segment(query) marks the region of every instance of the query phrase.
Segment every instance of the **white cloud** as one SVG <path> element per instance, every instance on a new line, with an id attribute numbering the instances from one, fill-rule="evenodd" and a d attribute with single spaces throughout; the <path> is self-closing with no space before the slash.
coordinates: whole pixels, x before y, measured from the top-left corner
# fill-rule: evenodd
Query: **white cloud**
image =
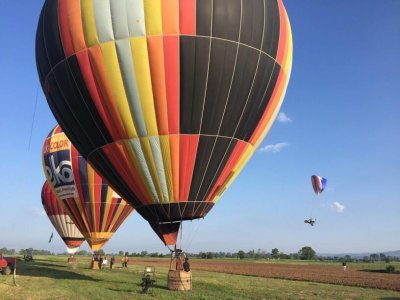
<path id="1" fill-rule="evenodd" d="M 292 119 L 285 114 L 284 112 L 281 112 L 279 113 L 277 118 L 278 122 L 283 123 L 287 123 L 292 122 Z"/>
<path id="2" fill-rule="evenodd" d="M 345 208 L 346 207 L 338 202 L 334 202 L 331 206 L 332 209 L 339 213 L 342 213 L 344 210 Z"/>
<path id="3" fill-rule="evenodd" d="M 263 147 L 261 147 L 258 151 L 258 152 L 265 153 L 276 153 L 281 152 L 281 150 L 290 145 L 287 143 L 278 143 L 276 144 L 271 145 L 267 145 Z"/>
<path id="4" fill-rule="evenodd" d="M 45 211 L 43 210 L 45 209 L 41 209 L 36 207 L 33 207 L 29 209 L 30 213 L 34 215 L 42 217 L 47 215 Z"/>

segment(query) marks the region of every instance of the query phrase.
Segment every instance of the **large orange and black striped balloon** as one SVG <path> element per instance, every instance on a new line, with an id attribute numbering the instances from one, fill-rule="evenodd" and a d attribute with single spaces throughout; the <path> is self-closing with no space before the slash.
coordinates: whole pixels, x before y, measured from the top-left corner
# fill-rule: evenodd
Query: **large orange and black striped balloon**
<path id="1" fill-rule="evenodd" d="M 290 25 L 282 0 L 47 0 L 43 7 L 38 26 L 36 45 L 37 66 L 42 86 L 53 114 L 79 151 L 110 183 L 124 198 L 136 207 L 138 212 L 150 222 L 156 230 L 161 230 L 160 224 L 204 217 L 238 174 L 265 136 L 273 123 L 283 100 L 290 74 L 292 57 L 292 41 Z"/>
<path id="2" fill-rule="evenodd" d="M 85 240 L 84 237 L 75 224 L 66 212 L 63 206 L 61 201 L 58 200 L 56 195 L 53 191 L 49 183 L 46 181 L 42 188 L 41 194 L 42 204 L 48 217 L 56 230 L 64 242 L 67 246 L 67 250 L 69 254 L 74 254 Z"/>
<path id="3" fill-rule="evenodd" d="M 68 214 L 82 233 L 93 250 L 96 251 L 102 248 L 133 210 L 132 206 L 125 201 L 109 187 L 108 183 L 98 174 L 94 170 L 78 152 L 68 139 L 60 127 L 56 126 L 45 140 L 42 153 L 43 167 L 48 182 L 52 189 L 64 206 Z"/>

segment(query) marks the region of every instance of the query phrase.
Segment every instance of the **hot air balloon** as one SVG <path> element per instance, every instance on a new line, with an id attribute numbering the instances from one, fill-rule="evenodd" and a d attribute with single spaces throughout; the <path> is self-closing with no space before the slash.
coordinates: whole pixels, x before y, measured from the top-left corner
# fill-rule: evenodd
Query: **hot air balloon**
<path id="1" fill-rule="evenodd" d="M 74 254 L 85 240 L 84 236 L 82 234 L 69 216 L 65 211 L 63 207 L 61 202 L 58 201 L 56 196 L 48 182 L 46 181 L 43 186 L 41 193 L 42 203 L 48 217 L 56 230 L 64 242 L 67 246 L 67 252 L 70 254 Z"/>
<path id="2" fill-rule="evenodd" d="M 36 39 L 36 60 L 42 87 L 54 116 L 83 157 L 146 219 L 166 245 L 175 245 L 178 230 L 182 221 L 205 217 L 238 174 L 260 144 L 273 124 L 283 100 L 290 75 L 292 60 L 292 40 L 290 24 L 282 0 L 184 0 L 82 1 L 46 0 L 39 20 Z M 244 198 L 243 207 L 249 203 Z"/>
<path id="3" fill-rule="evenodd" d="M 100 250 L 134 209 L 116 193 L 101 176 L 96 173 L 93 169 L 78 152 L 68 139 L 60 127 L 56 126 L 47 137 L 44 144 L 42 153 L 43 167 L 48 181 L 54 191 L 63 204 L 67 212 L 86 239 L 93 251 Z"/>
<path id="4" fill-rule="evenodd" d="M 326 186 L 327 182 L 327 179 L 321 177 L 317 175 L 312 175 L 311 177 L 311 181 L 313 188 L 314 191 L 316 195 L 317 195 L 321 194 L 324 190 Z"/>

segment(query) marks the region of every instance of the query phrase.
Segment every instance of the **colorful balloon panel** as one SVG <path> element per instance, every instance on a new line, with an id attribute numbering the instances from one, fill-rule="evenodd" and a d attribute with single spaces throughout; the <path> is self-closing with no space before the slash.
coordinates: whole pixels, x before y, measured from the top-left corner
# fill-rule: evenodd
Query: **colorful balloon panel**
<path id="1" fill-rule="evenodd" d="M 68 213 L 87 240 L 93 250 L 98 250 L 111 238 L 114 233 L 134 209 L 110 188 L 107 182 L 99 175 L 94 170 L 78 152 L 68 139 L 59 126 L 56 126 L 46 139 L 43 148 L 43 166 L 48 181 L 65 207 Z"/>
<path id="2" fill-rule="evenodd" d="M 56 195 L 53 191 L 49 183 L 46 181 L 42 188 L 41 195 L 42 203 L 46 213 L 54 227 L 60 236 L 67 246 L 67 250 L 70 254 L 74 254 L 85 240 L 83 235 L 73 221 L 66 212 L 60 201 L 58 200 Z"/>
<path id="3" fill-rule="evenodd" d="M 325 188 L 327 183 L 327 179 L 321 177 L 316 175 L 312 175 L 311 178 L 311 180 L 314 192 L 318 195 L 322 193 L 323 192 Z"/>
<path id="4" fill-rule="evenodd" d="M 156 223 L 171 222 L 204 217 L 239 173 L 267 133 L 275 119 L 283 100 L 290 75 L 292 58 L 292 39 L 289 21 L 282 0 L 130 0 L 86 1 L 46 0 L 38 25 L 36 44 L 36 57 L 40 80 L 50 107 L 59 123 L 78 150 L 111 184 L 128 201 L 148 220 Z"/>

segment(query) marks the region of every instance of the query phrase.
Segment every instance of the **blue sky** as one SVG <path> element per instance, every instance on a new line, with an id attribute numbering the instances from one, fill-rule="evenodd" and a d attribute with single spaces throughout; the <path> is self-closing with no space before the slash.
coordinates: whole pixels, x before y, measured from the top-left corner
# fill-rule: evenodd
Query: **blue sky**
<path id="1" fill-rule="evenodd" d="M 294 54 L 292 76 L 282 108 L 281 123 L 277 120 L 258 152 L 253 157 L 234 183 L 204 220 L 184 224 L 181 246 L 189 251 L 232 251 L 258 249 L 269 251 L 275 247 L 284 252 L 296 252 L 305 245 L 311 246 L 318 252 L 377 252 L 400 249 L 400 155 L 399 131 L 400 127 L 400 17 L 400 0 L 351 0 L 345 1 L 285 0 L 293 32 Z M 1 141 L 0 202 L 1 221 L 0 247 L 17 248 L 33 247 L 61 252 L 66 248 L 58 235 L 50 245 L 47 241 L 53 229 L 41 207 L 40 192 L 44 179 L 41 163 L 41 148 L 45 137 L 56 123 L 39 88 L 36 110 L 34 110 L 38 84 L 34 54 L 34 42 L 36 27 L 42 1 L 21 1 L 1 0 L 0 5 L 0 137 Z M 135 212 L 121 227 L 104 249 L 108 251 L 167 251 L 146 223 Z M 321 196 L 314 196 L 309 178 L 313 174 L 318 174 L 328 179 L 328 188 Z M 304 224 L 303 219 L 315 216 L 317 223 L 313 228 Z M 35 115 L 30 146 L 29 142 L 34 111 Z"/>

